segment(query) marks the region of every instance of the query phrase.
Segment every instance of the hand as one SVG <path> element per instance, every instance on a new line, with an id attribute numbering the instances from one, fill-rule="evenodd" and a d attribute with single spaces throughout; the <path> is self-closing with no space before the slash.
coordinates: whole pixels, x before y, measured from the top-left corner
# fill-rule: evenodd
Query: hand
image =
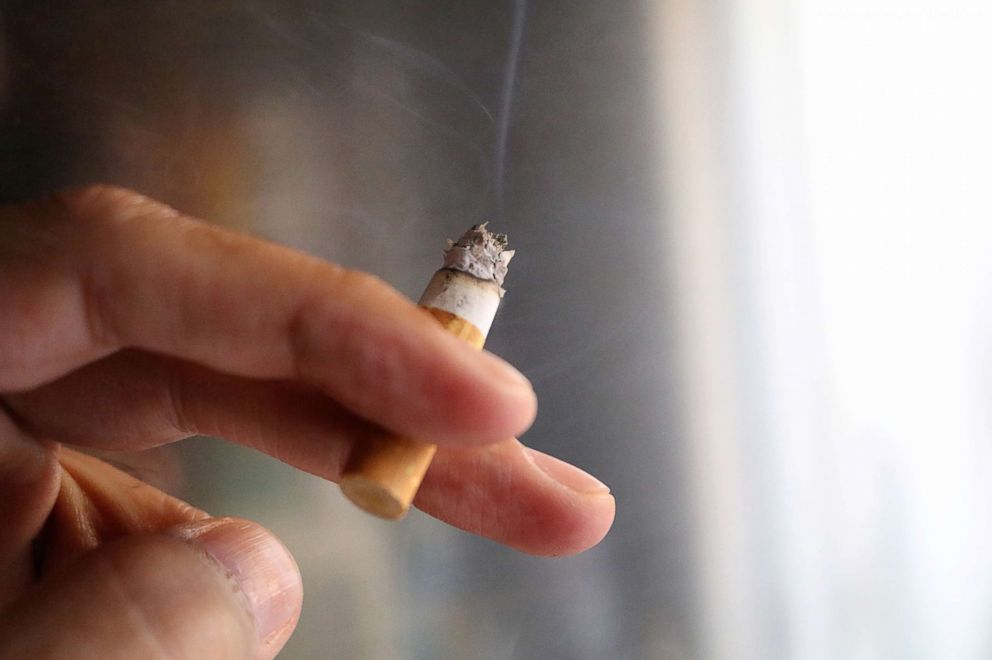
<path id="1" fill-rule="evenodd" d="M 252 522 L 213 518 L 97 460 L 60 444 L 103 450 L 138 450 L 199 434 L 222 436 L 329 480 L 336 480 L 351 446 L 382 427 L 441 446 L 415 504 L 448 523 L 530 553 L 548 555 L 576 554 L 600 541 L 612 523 L 615 505 L 605 486 L 572 466 L 525 448 L 512 437 L 526 430 L 535 415 L 536 399 L 528 382 L 508 364 L 447 335 L 425 314 L 380 281 L 260 240 L 211 227 L 126 190 L 95 187 L 0 211 L 0 585 L 0 657 L 187 658 L 273 658 L 291 634 L 299 612 L 303 590 L 293 558 L 273 535 Z"/>

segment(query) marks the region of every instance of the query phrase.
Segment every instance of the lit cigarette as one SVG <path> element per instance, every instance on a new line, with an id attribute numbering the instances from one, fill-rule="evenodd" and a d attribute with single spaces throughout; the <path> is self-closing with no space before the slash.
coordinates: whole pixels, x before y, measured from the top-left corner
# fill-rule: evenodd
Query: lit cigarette
<path id="1" fill-rule="evenodd" d="M 488 231 L 484 223 L 473 227 L 456 242 L 448 241 L 442 268 L 434 274 L 419 302 L 450 332 L 478 349 L 482 348 L 504 292 L 502 286 L 513 251 L 506 250 L 507 238 L 505 234 L 494 234 Z M 398 519 L 406 514 L 436 451 L 437 446 L 398 436 L 384 436 L 355 445 L 340 480 L 340 486 L 346 497 L 363 510 L 383 518 Z"/>

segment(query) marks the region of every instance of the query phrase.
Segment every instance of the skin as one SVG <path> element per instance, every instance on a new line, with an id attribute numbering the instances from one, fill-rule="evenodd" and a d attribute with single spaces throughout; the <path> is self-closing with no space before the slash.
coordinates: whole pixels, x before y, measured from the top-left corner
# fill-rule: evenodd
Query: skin
<path id="1" fill-rule="evenodd" d="M 598 543 L 613 522 L 614 501 L 607 488 L 575 468 L 524 448 L 514 437 L 526 430 L 536 414 L 536 397 L 528 382 L 507 363 L 445 334 L 429 316 L 375 277 L 351 271 L 277 245 L 210 226 L 132 192 L 110 187 L 91 187 L 0 211 L 0 464 L 0 657 L 78 657 L 273 658 L 292 633 L 301 608 L 302 588 L 293 558 L 275 537 L 253 522 L 214 518 L 82 452 L 88 449 L 133 451 L 165 444 L 196 434 L 222 436 L 328 480 L 336 481 L 352 445 L 384 429 L 440 445 L 415 505 L 447 523 L 536 555 L 572 555 Z"/>

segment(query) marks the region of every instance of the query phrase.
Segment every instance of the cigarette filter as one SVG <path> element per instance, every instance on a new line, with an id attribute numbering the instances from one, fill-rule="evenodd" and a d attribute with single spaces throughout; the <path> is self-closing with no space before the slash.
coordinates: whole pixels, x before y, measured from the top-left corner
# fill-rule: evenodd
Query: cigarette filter
<path id="1" fill-rule="evenodd" d="M 471 227 L 457 242 L 448 241 L 442 267 L 434 274 L 419 302 L 446 330 L 481 350 L 504 292 L 502 286 L 513 251 L 506 250 L 507 238 L 505 234 L 494 234 L 488 231 L 485 223 Z M 436 451 L 436 446 L 413 439 L 391 435 L 384 435 L 355 446 L 340 479 L 340 486 L 346 497 L 363 510 L 385 519 L 400 519 L 406 514 Z"/>

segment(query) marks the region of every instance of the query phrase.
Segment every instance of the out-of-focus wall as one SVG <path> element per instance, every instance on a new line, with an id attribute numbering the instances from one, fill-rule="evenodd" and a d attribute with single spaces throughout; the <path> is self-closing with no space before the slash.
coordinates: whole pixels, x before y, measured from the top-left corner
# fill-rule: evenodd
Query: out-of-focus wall
<path id="1" fill-rule="evenodd" d="M 615 530 L 602 545 L 580 558 L 533 559 L 464 534 L 416 513 L 398 525 L 371 520 L 344 503 L 336 487 L 219 441 L 199 439 L 179 445 L 179 474 L 145 459 L 142 475 L 165 482 L 208 511 L 253 517 L 279 533 L 301 563 L 307 598 L 299 629 L 283 654 L 288 658 L 641 658 L 691 654 L 689 570 L 676 412 L 670 404 L 668 329 L 660 255 L 661 230 L 648 76 L 650 35 L 639 3 L 254 2 L 1 2 L 5 70 L 0 145 L 0 195 L 10 201 L 70 185 L 103 181 L 129 186 L 212 222 L 255 232 L 326 258 L 374 272 L 413 298 L 436 268 L 445 239 L 484 219 L 509 235 L 518 252 L 489 348 L 516 363 L 535 382 L 541 413 L 525 442 L 573 461 L 611 484 L 620 506 Z"/>
<path id="2" fill-rule="evenodd" d="M 986 623 L 992 603 L 989 558 L 992 554 L 989 430 L 989 276 L 992 253 L 992 87 L 984 70 L 991 56 L 992 5 L 974 1 L 738 2 L 705 3 L 673 0 L 654 5 L 658 117 L 676 322 L 680 409 L 684 412 L 700 654 L 722 658 L 986 658 L 992 653 Z"/>

